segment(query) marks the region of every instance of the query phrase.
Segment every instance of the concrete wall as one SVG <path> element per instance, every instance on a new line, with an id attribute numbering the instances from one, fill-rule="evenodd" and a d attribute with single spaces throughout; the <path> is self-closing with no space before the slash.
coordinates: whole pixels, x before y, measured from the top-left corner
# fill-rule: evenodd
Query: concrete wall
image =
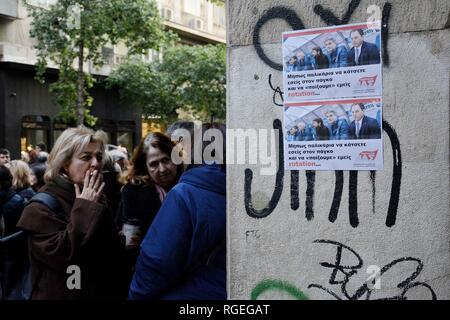
<path id="1" fill-rule="evenodd" d="M 370 5 L 377 5 L 383 16 L 384 27 L 383 112 L 385 170 L 376 172 L 335 172 L 331 171 L 299 172 L 282 170 L 283 155 L 278 148 L 277 155 L 281 165 L 277 175 L 263 176 L 259 174 L 259 165 L 230 165 L 228 169 L 228 290 L 230 299 L 286 299 L 385 298 L 450 299 L 449 130 L 450 39 L 449 24 L 450 2 L 446 0 L 397 0 L 385 1 L 361 0 L 228 0 L 228 113 L 227 124 L 229 128 L 280 128 L 282 96 L 275 89 L 282 86 L 281 59 L 281 32 L 295 29 L 321 27 L 338 23 L 365 22 L 370 15 L 366 12 Z M 368 294 L 366 281 L 378 269 L 382 273 L 380 287 Z"/>

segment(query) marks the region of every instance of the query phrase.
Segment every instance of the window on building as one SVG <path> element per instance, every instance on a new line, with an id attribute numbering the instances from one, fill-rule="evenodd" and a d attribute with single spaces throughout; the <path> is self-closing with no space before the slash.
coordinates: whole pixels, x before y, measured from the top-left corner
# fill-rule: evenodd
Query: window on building
<path id="1" fill-rule="evenodd" d="M 146 54 L 143 54 L 142 57 L 142 61 L 146 62 L 161 61 L 162 61 L 162 49 L 159 51 L 149 49 Z"/>
<path id="2" fill-rule="evenodd" d="M 47 8 L 51 5 L 56 3 L 59 0 L 29 0 L 28 2 L 32 5 L 38 6 L 40 7 Z"/>
<path id="3" fill-rule="evenodd" d="M 213 8 L 213 19 L 214 23 L 222 27 L 226 27 L 226 23 L 225 8 L 224 6 L 219 6 L 215 5 Z"/>
<path id="4" fill-rule="evenodd" d="M 43 143 L 47 146 L 49 146 L 49 136 L 51 125 L 50 118 L 46 116 L 41 116 L 30 115 L 22 117 L 21 125 L 21 151 L 27 151 L 34 148 L 39 143 Z"/>
<path id="5" fill-rule="evenodd" d="M 102 57 L 105 63 L 109 65 L 112 65 L 114 61 L 114 48 L 112 47 L 107 47 L 103 46 L 101 50 L 102 50 Z"/>
<path id="6" fill-rule="evenodd" d="M 197 16 L 201 16 L 201 1 L 199 0 L 184 0 L 184 4 L 183 8 L 184 12 Z"/>
<path id="7" fill-rule="evenodd" d="M 190 28 L 202 30 L 204 26 L 203 20 L 195 18 L 194 18 L 189 21 L 188 25 Z"/>
<path id="8" fill-rule="evenodd" d="M 161 8 L 161 17 L 166 20 L 172 20 L 173 16 L 173 12 L 172 9 L 166 8 Z"/>

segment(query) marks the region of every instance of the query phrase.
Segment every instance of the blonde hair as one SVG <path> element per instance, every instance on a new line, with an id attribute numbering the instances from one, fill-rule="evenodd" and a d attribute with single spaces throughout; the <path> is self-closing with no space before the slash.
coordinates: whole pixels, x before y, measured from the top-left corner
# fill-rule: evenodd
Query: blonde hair
<path id="1" fill-rule="evenodd" d="M 80 127 L 76 128 L 70 128 L 65 130 L 56 141 L 48 158 L 48 167 L 44 175 L 45 183 L 56 179 L 61 172 L 65 165 L 69 163 L 74 155 L 81 153 L 88 145 L 89 143 L 94 142 L 99 143 L 103 154 L 103 159 L 105 159 L 105 150 L 102 134 L 86 127 Z"/>
<path id="2" fill-rule="evenodd" d="M 9 168 L 13 178 L 12 183 L 12 185 L 13 189 L 18 190 L 30 187 L 31 185 L 31 180 L 33 173 L 27 163 L 21 160 L 12 160 L 8 165 Z"/>

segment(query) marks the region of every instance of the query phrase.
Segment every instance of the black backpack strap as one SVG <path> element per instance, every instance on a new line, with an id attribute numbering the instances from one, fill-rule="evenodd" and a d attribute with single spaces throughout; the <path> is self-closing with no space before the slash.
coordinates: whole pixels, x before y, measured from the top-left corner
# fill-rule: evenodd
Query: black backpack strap
<path id="1" fill-rule="evenodd" d="M 64 216 L 60 202 L 52 195 L 46 192 L 38 192 L 31 198 L 27 204 L 28 205 L 34 202 L 40 203 L 46 206 L 53 212 L 59 216 Z"/>
<path id="2" fill-rule="evenodd" d="M 8 241 L 12 241 L 24 235 L 24 231 L 21 230 L 13 234 L 6 236 L 2 238 L 0 238 L 0 244 L 10 242 Z"/>

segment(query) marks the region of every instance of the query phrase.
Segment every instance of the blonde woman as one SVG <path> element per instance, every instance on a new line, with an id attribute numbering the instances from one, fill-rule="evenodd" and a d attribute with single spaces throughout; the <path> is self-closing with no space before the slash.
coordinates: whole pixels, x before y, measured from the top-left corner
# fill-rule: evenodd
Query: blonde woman
<path id="1" fill-rule="evenodd" d="M 86 128 L 69 128 L 63 132 L 56 142 L 48 160 L 48 168 L 44 176 L 46 184 L 40 191 L 49 194 L 57 203 L 59 208 L 55 210 L 43 203 L 33 202 L 26 207 L 17 226 L 27 231 L 32 273 L 32 286 L 31 299 L 111 299 L 124 298 L 123 285 L 120 280 L 122 272 L 121 266 L 120 243 L 111 214 L 107 208 L 102 192 L 104 185 L 102 181 L 102 164 L 105 150 L 103 142 L 96 132 Z"/>
<path id="2" fill-rule="evenodd" d="M 25 201 L 29 201 L 36 193 L 32 187 L 32 183 L 34 176 L 34 174 L 30 168 L 27 163 L 21 160 L 12 160 L 8 165 L 13 178 L 12 182 L 12 186 L 15 191 L 25 199 Z"/>

